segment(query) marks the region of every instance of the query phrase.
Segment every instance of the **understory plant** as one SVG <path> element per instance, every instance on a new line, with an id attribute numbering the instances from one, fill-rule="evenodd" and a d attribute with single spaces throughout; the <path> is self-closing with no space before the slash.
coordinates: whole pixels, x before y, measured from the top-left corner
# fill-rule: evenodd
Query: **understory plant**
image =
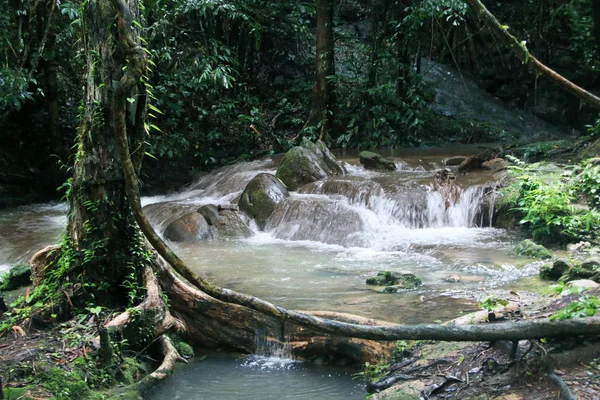
<path id="1" fill-rule="evenodd" d="M 503 189 L 502 193 L 512 210 L 519 217 L 519 224 L 529 231 L 535 240 L 547 243 L 558 243 L 583 240 L 597 241 L 600 221 L 600 213 L 598 209 L 598 193 L 600 189 L 600 173 L 598 166 L 594 166 L 587 162 L 561 170 L 545 168 L 543 164 L 527 164 L 513 157 L 508 157 L 516 164 L 509 169 L 512 177 L 512 184 Z"/>

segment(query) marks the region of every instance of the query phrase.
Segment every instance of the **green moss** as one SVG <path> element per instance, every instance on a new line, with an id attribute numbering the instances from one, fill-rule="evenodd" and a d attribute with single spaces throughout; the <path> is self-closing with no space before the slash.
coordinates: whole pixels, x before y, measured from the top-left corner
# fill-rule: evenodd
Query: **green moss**
<path id="1" fill-rule="evenodd" d="M 515 254 L 529 257 L 545 259 L 552 257 L 552 253 L 543 246 L 535 243 L 531 240 L 527 239 L 520 242 L 513 250 Z"/>
<path id="2" fill-rule="evenodd" d="M 25 393 L 31 388 L 27 386 L 26 387 L 18 388 L 6 387 L 2 389 L 4 398 L 2 399 L 7 400 L 18 400 L 16 399 L 25 400 L 30 399 L 30 397 L 22 397 L 26 394 Z"/>
<path id="3" fill-rule="evenodd" d="M 47 390 L 53 394 L 54 398 L 58 400 L 65 399 L 73 400 L 100 399 L 99 395 L 94 395 L 88 385 L 84 380 L 80 373 L 76 371 L 68 371 L 55 367 L 48 370 L 45 374 L 42 386 Z"/>
<path id="4" fill-rule="evenodd" d="M 366 280 L 366 284 L 370 285 L 385 286 L 384 292 L 389 293 L 395 292 L 402 289 L 413 289 L 422 284 L 422 280 L 414 274 L 403 274 L 391 271 L 379 271 L 376 277 L 371 277 Z"/>

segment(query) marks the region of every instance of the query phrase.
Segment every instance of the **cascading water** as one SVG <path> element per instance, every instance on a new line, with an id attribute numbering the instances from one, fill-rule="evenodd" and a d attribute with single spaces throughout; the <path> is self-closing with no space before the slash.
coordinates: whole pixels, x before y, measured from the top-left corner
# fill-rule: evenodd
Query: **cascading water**
<path id="1" fill-rule="evenodd" d="M 244 239 L 169 243 L 179 256 L 195 271 L 218 285 L 254 295 L 288 308 L 303 310 L 325 310 L 343 312 L 400 323 L 422 323 L 449 319 L 478 308 L 477 301 L 490 294 L 505 298 L 510 290 L 522 291 L 536 284 L 538 266 L 529 260 L 515 257 L 511 251 L 516 239 L 514 233 L 489 227 L 494 197 L 494 177 L 488 172 L 461 174 L 451 181 L 435 179 L 443 163 L 443 155 L 422 153 L 396 160 L 397 172 L 364 171 L 355 158 L 346 158 L 348 175 L 335 177 L 304 186 L 280 203 L 268 220 L 263 231 L 254 228 L 252 236 Z M 239 398 L 239 393 L 250 393 L 253 386 L 257 393 L 246 398 L 265 398 L 265 377 L 277 377 L 267 391 L 276 398 L 284 398 L 277 385 L 304 395 L 296 398 L 333 398 L 320 394 L 341 392 L 343 386 L 348 386 L 348 377 L 336 383 L 326 378 L 313 388 L 297 376 L 285 382 L 286 374 L 299 372 L 315 383 L 325 373 L 305 370 L 303 365 L 289 360 L 281 344 L 266 340 L 257 344 L 257 356 L 245 359 L 213 357 L 173 376 L 188 382 L 162 392 L 173 398 L 207 398 L 212 393 L 219 393 L 218 398 Z M 260 172 L 275 173 L 277 160 L 267 159 L 224 167 L 202 177 L 179 193 L 142 199 L 149 219 L 160 233 L 174 220 L 207 204 L 228 204 L 234 202 L 252 178 Z M 66 221 L 64 205 L 36 205 L 0 211 L 0 273 L 10 265 L 25 261 L 37 250 L 48 244 L 56 243 Z M 425 284 L 416 290 L 395 294 L 382 294 L 365 285 L 366 278 L 382 270 L 415 273 Z M 268 359 L 281 360 L 274 370 L 266 368 Z M 209 390 L 198 396 L 199 373 L 203 376 L 201 386 Z M 446 280 L 450 276 L 459 277 L 460 282 Z M 357 390 L 358 398 L 364 398 L 364 391 Z M 243 376 L 233 385 L 242 368 Z"/>

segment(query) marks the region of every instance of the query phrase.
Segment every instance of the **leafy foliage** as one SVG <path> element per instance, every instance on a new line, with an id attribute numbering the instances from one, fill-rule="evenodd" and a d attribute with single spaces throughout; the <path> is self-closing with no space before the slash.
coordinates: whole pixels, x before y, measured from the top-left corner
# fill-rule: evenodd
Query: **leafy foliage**
<path id="1" fill-rule="evenodd" d="M 574 318 L 578 318 L 594 316 L 598 308 L 600 308 L 600 299 L 592 295 L 583 295 L 578 301 L 574 302 L 552 314 L 549 319 L 553 321 L 556 320 L 562 320 Z"/>
<path id="2" fill-rule="evenodd" d="M 600 212 L 589 208 L 577 202 L 578 196 L 586 191 L 590 193 L 598 186 L 589 177 L 589 167 L 582 170 L 578 168 L 562 174 L 544 172 L 538 169 L 539 165 L 527 165 L 513 158 L 519 164 L 510 168 L 515 182 L 503 190 L 504 195 L 508 197 L 514 211 L 521 215 L 520 224 L 530 231 L 535 239 L 543 242 L 587 239 L 592 240 L 597 238 L 600 221 Z"/>

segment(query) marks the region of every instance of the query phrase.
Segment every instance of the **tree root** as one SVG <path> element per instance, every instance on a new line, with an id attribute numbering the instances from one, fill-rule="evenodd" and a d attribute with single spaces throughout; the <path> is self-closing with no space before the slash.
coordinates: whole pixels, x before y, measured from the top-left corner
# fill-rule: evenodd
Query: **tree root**
<path id="1" fill-rule="evenodd" d="M 554 371 L 549 371 L 546 376 L 548 380 L 560 389 L 561 399 L 566 400 L 577 400 L 577 397 L 575 397 L 568 386 L 559 376 L 554 373 Z"/>
<path id="2" fill-rule="evenodd" d="M 177 362 L 179 361 L 187 363 L 187 360 L 180 356 L 168 337 L 163 335 L 157 339 L 156 344 L 159 348 L 160 353 L 163 355 L 163 360 L 159 367 L 153 372 L 134 384 L 135 389 L 141 393 L 145 392 L 149 389 L 156 383 L 166 378 L 174 369 Z"/>

